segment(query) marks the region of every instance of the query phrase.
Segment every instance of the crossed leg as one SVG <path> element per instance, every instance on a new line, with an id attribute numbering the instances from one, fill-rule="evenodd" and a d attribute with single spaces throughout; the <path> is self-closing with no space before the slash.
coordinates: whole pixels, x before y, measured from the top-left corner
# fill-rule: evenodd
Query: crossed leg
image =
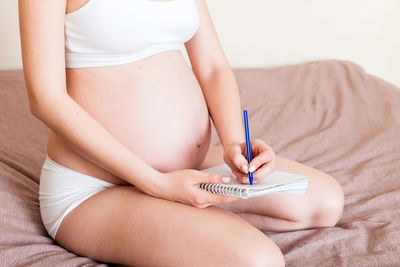
<path id="1" fill-rule="evenodd" d="M 319 227 L 333 226 L 341 216 L 343 205 L 343 191 L 334 178 L 324 173 L 288 159 L 276 156 L 276 169 L 303 174 L 309 177 L 309 185 L 306 195 L 302 196 L 291 194 L 273 194 L 200 209 L 184 204 L 148 196 L 132 186 L 118 186 L 107 189 L 90 197 L 79 205 L 65 217 L 57 232 L 56 241 L 65 248 L 79 255 L 85 256 L 99 261 L 134 266 L 284 266 L 283 256 L 277 245 L 259 230 L 282 231 Z M 222 147 L 213 147 L 199 169 L 223 164 Z"/>
<path id="2" fill-rule="evenodd" d="M 307 191 L 305 195 L 277 193 L 216 205 L 224 209 L 235 213 L 246 220 L 255 227 L 263 231 L 288 231 L 311 228 L 324 227 L 330 227 L 335 225 L 341 217 L 343 211 L 344 199 L 343 191 L 339 183 L 331 176 L 323 172 L 292 160 L 282 157 L 276 155 L 276 170 L 296 173 L 308 176 L 309 181 Z M 205 159 L 199 167 L 199 170 L 223 164 L 223 150 L 222 146 L 212 146 L 209 151 Z"/>
<path id="3" fill-rule="evenodd" d="M 116 186 L 100 192 L 90 197 L 79 205 L 66 216 L 60 226 L 55 238 L 58 243 L 68 250 L 78 255 L 85 256 L 97 261 L 132 266 L 272 266 L 284 266 L 283 256 L 276 244 L 263 233 L 236 214 L 214 206 L 202 209 L 180 203 L 153 197 L 145 194 L 132 186 Z"/>

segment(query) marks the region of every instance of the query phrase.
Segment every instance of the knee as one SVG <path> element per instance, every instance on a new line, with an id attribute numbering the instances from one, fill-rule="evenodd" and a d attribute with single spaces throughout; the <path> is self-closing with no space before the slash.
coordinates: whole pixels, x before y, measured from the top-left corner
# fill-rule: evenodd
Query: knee
<path id="1" fill-rule="evenodd" d="M 229 254 L 234 255 L 229 264 L 229 266 L 242 266 L 267 267 L 269 266 L 274 267 L 285 266 L 284 258 L 282 253 L 278 246 L 264 234 L 264 238 L 253 239 L 246 242 L 243 241 L 230 251 L 235 251 L 235 253 L 231 253 Z"/>
<path id="2" fill-rule="evenodd" d="M 264 246 L 261 245 L 261 244 L 257 246 L 257 248 L 254 247 L 245 254 L 250 255 L 252 255 L 252 253 L 255 253 L 250 263 L 251 265 L 250 266 L 264 267 L 268 266 L 275 267 L 281 267 L 285 266 L 285 262 L 284 257 L 281 251 L 278 246 L 271 241 L 272 244 L 264 244 Z"/>
<path id="3" fill-rule="evenodd" d="M 313 213 L 312 218 L 312 223 L 314 227 L 331 227 L 335 226 L 340 219 L 343 213 L 344 201 L 344 194 L 342 188 L 338 182 L 332 177 L 330 177 L 331 181 L 329 188 L 326 188 L 326 192 L 320 200 Z"/>

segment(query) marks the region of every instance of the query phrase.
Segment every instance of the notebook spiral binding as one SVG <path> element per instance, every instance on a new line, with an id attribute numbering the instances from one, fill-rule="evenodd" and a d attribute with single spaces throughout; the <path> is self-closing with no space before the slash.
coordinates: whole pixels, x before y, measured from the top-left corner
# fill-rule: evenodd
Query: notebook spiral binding
<path id="1" fill-rule="evenodd" d="M 224 195 L 238 197 L 244 198 L 248 198 L 248 188 L 242 188 L 234 185 L 220 184 L 213 184 L 201 183 L 199 188 L 209 191 L 209 192 Z"/>

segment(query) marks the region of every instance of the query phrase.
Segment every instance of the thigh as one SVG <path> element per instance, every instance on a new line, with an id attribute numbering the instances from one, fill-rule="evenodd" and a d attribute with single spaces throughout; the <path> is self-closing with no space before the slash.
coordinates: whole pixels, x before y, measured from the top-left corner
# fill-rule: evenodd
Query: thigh
<path id="1" fill-rule="evenodd" d="M 214 206 L 203 209 L 146 195 L 132 186 L 117 186 L 105 190 L 87 199 L 66 216 L 60 227 L 56 236 L 56 241 L 65 248 L 79 255 L 86 256 L 95 260 L 106 262 L 138 266 L 262 266 L 268 262 L 282 265 L 283 256 L 277 246 L 264 234 L 240 217 L 230 212 Z M 249 259 L 246 255 L 253 255 Z"/>
<path id="2" fill-rule="evenodd" d="M 339 210 L 343 205 L 343 193 L 340 185 L 333 177 L 323 172 L 292 160 L 280 156 L 276 156 L 276 170 L 295 173 L 304 175 L 308 177 L 308 186 L 305 195 L 281 193 L 270 194 L 253 198 L 241 200 L 229 203 L 222 204 L 218 206 L 236 213 L 253 213 L 265 215 L 293 221 L 312 218 L 320 208 L 329 207 Z"/>
<path id="3" fill-rule="evenodd" d="M 321 171 L 287 158 L 276 155 L 276 170 L 295 173 L 304 175 L 308 177 L 308 187 L 305 195 L 281 193 L 272 194 L 216 205 L 219 207 L 239 214 L 246 213 L 258 214 L 290 221 L 302 221 L 306 225 L 311 227 L 316 226 L 329 226 L 333 225 L 338 221 L 342 214 L 344 201 L 344 196 L 342 188 L 335 178 Z M 223 146 L 214 146 L 209 152 L 201 168 L 207 168 L 219 165 L 224 164 L 223 155 Z"/>

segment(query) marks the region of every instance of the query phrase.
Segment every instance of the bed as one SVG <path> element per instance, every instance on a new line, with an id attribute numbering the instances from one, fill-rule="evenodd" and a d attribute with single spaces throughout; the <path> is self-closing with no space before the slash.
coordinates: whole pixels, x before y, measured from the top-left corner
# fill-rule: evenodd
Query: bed
<path id="1" fill-rule="evenodd" d="M 344 189 L 345 203 L 343 216 L 335 227 L 279 233 L 264 232 L 281 248 L 288 266 L 400 266 L 400 89 L 381 79 L 365 72 L 363 68 L 353 62 L 340 60 L 321 60 L 267 68 L 235 68 L 234 71 L 240 88 L 241 106 L 249 112 L 250 135 L 254 138 L 261 138 L 272 147 L 277 155 L 289 158 L 325 172 L 337 179 Z M 48 236 L 41 221 L 38 198 L 38 185 L 41 166 L 45 158 L 45 150 L 49 128 L 30 113 L 22 70 L 0 71 L 0 266 L 107 266 L 107 264 L 76 255 L 62 248 Z M 212 124 L 212 145 L 221 144 Z"/>

